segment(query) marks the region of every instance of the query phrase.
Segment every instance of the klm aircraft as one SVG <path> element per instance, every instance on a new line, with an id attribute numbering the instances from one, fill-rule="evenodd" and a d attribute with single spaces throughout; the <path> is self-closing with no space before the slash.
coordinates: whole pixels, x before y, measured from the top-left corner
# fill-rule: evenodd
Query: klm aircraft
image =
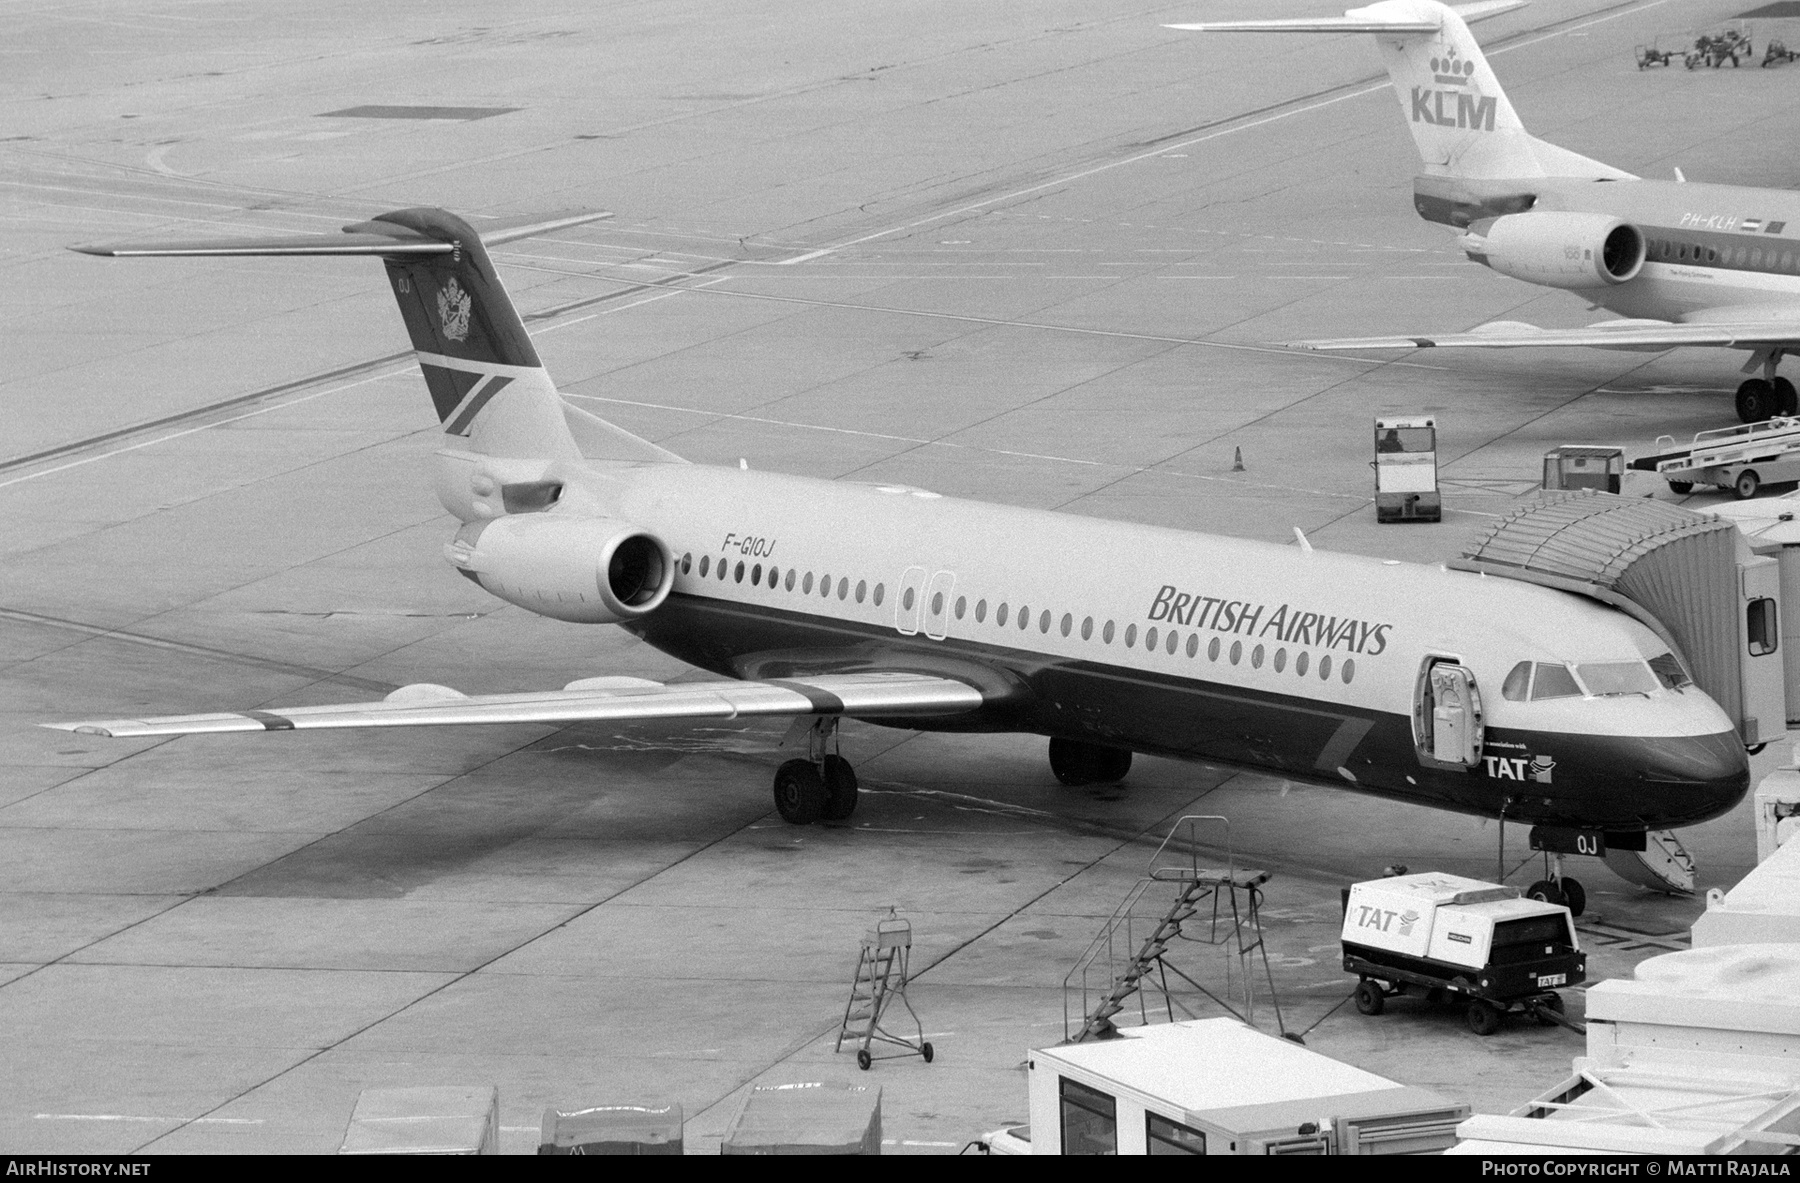
<path id="1" fill-rule="evenodd" d="M 1800 193 L 1788 190 L 1647 180 L 1539 140 L 1527 133 L 1465 23 L 1522 8 L 1522 0 L 1502 0 L 1451 7 L 1429 0 L 1385 0 L 1335 18 L 1178 24 L 1169 28 L 1209 32 L 1368 33 L 1376 39 L 1424 166 L 1413 185 L 1418 215 L 1457 231 L 1457 244 L 1473 261 L 1528 283 L 1567 290 L 1622 317 L 1567 331 L 1502 320 L 1459 333 L 1300 341 L 1293 346 L 1324 350 L 1381 350 L 1439 347 L 1495 348 L 1581 346 L 1658 352 L 1680 346 L 1728 347 L 1749 352 L 1735 407 L 1745 423 L 1800 412 L 1794 383 L 1776 373 L 1783 356 L 1800 348 Z"/>

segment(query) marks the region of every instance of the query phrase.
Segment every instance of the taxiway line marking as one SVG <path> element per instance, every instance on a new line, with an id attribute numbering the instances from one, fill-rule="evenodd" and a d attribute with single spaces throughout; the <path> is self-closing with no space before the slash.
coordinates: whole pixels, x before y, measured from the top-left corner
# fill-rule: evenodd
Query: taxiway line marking
<path id="1" fill-rule="evenodd" d="M 212 1117 L 187 1118 L 138 1115 L 106 1114 L 69 1114 L 40 1113 L 32 1115 L 36 1120 L 122 1122 L 145 1123 L 162 1123 L 189 1122 L 195 1124 L 265 1125 L 265 1119 L 247 1119 Z"/>
<path id="2" fill-rule="evenodd" d="M 187 436 L 216 427 L 287 408 L 328 395 L 342 392 L 406 373 L 406 364 L 396 361 L 391 363 L 400 367 L 343 385 L 272 403 L 244 413 L 212 421 L 198 426 L 136 442 L 110 451 L 87 456 L 0 482 L 0 489 Z M 410 350 L 405 361 L 411 362 Z"/>
<path id="3" fill-rule="evenodd" d="M 1419 362 L 1403 361 L 1377 362 L 1370 359 L 1347 357 L 1318 351 L 1291 349 L 1277 346 L 1218 341 L 1202 337 L 1186 337 L 1094 328 L 935 311 L 753 292 L 710 286 L 730 279 L 754 277 L 721 276 L 707 284 L 677 289 L 722 296 L 845 310 L 935 319 L 997 327 L 1017 328 L 1147 342 L 1270 354 L 1296 358 L 1313 357 L 1355 362 L 1372 367 L 1385 365 L 1441 371 L 1448 368 Z"/>

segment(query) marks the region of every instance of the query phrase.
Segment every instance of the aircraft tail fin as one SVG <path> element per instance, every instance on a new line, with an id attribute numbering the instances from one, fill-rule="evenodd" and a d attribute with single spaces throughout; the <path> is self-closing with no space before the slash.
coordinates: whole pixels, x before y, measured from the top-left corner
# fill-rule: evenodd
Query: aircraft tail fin
<path id="1" fill-rule="evenodd" d="M 376 255 L 383 263 L 436 410 L 447 434 L 467 438 L 458 448 L 503 457 L 577 459 L 584 454 L 570 425 L 570 409 L 548 375 L 485 247 L 611 216 L 601 211 L 514 219 L 494 223 L 484 233 L 445 210 L 421 207 L 388 212 L 334 234 L 77 246 L 76 251 L 110 257 Z M 607 459 L 671 461 L 679 457 L 606 423 Z"/>
<path id="2" fill-rule="evenodd" d="M 1491 0 L 1452 7 L 1432 0 L 1384 0 L 1366 7 L 1347 11 L 1342 18 L 1202 23 L 1168 27 L 1207 32 L 1365 32 L 1374 35 L 1427 174 L 1485 180 L 1550 176 L 1633 179 L 1633 175 L 1539 140 L 1527 133 L 1467 24 L 1524 8 L 1526 0 Z"/>

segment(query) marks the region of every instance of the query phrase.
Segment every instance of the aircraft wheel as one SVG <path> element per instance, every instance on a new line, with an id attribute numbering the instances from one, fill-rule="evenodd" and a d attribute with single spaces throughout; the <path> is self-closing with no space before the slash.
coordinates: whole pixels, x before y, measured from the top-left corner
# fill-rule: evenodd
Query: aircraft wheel
<path id="1" fill-rule="evenodd" d="M 933 1046 L 929 1041 L 922 1043 L 921 1050 L 921 1054 L 924 1062 L 928 1064 L 932 1062 L 935 1054 Z"/>
<path id="2" fill-rule="evenodd" d="M 1755 470 L 1746 469 L 1739 474 L 1733 486 L 1733 493 L 1738 500 L 1748 500 L 1755 496 L 1760 487 L 1760 479 Z"/>
<path id="3" fill-rule="evenodd" d="M 1783 377 L 1776 377 L 1772 381 L 1777 400 L 1777 413 L 1784 416 L 1792 416 L 1800 413 L 1800 395 L 1793 382 Z"/>
<path id="4" fill-rule="evenodd" d="M 865 1071 L 869 1070 L 872 1064 L 872 1057 L 869 1051 L 864 1049 L 857 1051 L 856 1056 L 857 1062 L 860 1069 Z"/>
<path id="5" fill-rule="evenodd" d="M 1471 1031 L 1482 1037 L 1490 1036 L 1499 1030 L 1502 1017 L 1500 1011 L 1492 1005 L 1482 1000 L 1473 1000 L 1469 1004 L 1465 1014 L 1466 1021 Z"/>
<path id="6" fill-rule="evenodd" d="M 1740 384 L 1736 394 L 1736 408 L 1742 422 L 1749 423 L 1765 421 L 1777 410 L 1778 401 L 1775 389 L 1772 384 L 1761 379 L 1750 379 Z"/>
<path id="7" fill-rule="evenodd" d="M 1103 783 L 1115 783 L 1124 779 L 1131 767 L 1134 754 L 1128 749 L 1119 749 L 1101 747 L 1094 749 L 1097 757 L 1095 781 Z"/>
<path id="8" fill-rule="evenodd" d="M 859 790 L 857 777 L 849 761 L 835 755 L 824 757 L 823 777 L 826 799 L 822 815 L 825 820 L 845 820 L 853 814 L 858 802 Z"/>
<path id="9" fill-rule="evenodd" d="M 1365 979 L 1356 986 L 1354 997 L 1355 1006 L 1358 1012 L 1366 1016 L 1380 1015 L 1384 1011 L 1385 999 L 1382 989 L 1373 981 Z"/>
<path id="10" fill-rule="evenodd" d="M 1533 883 L 1526 889 L 1525 898 L 1558 905 L 1566 904 L 1563 894 L 1555 882 L 1548 880 L 1541 880 Z"/>
<path id="11" fill-rule="evenodd" d="M 1693 482 L 1679 481 L 1669 481 L 1668 484 L 1671 492 L 1677 495 L 1686 495 L 1692 492 L 1694 486 Z"/>
<path id="12" fill-rule="evenodd" d="M 1078 786 L 1094 783 L 1111 783 L 1123 779 L 1130 767 L 1133 755 L 1130 751 L 1074 740 L 1053 737 L 1049 742 L 1049 760 L 1052 772 L 1063 785 Z"/>
<path id="13" fill-rule="evenodd" d="M 791 760 L 781 765 L 775 776 L 773 790 L 776 807 L 782 818 L 791 824 L 804 825 L 816 822 L 823 816 L 828 798 L 825 783 L 818 769 L 807 760 Z"/>
<path id="14" fill-rule="evenodd" d="M 1048 756 L 1051 769 L 1058 781 L 1067 786 L 1080 786 L 1091 782 L 1092 778 L 1086 757 L 1088 745 L 1075 741 L 1058 738 L 1051 738 L 1048 745 Z"/>
<path id="15" fill-rule="evenodd" d="M 1576 880 L 1565 876 L 1560 882 L 1561 893 L 1565 903 L 1573 917 L 1580 917 L 1585 911 L 1586 896 L 1584 887 Z"/>

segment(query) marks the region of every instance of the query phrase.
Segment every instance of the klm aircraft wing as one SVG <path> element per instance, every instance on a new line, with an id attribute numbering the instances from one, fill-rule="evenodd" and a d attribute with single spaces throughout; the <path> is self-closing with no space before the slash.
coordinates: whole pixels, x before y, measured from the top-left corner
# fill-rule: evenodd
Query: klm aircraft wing
<path id="1" fill-rule="evenodd" d="M 1435 20 L 1413 20 L 1393 19 L 1378 4 L 1366 8 L 1353 10 L 1338 18 L 1311 18 L 1169 24 L 1163 27 L 1185 31 L 1230 32 L 1349 32 L 1372 33 L 1430 33 L 1439 31 L 1440 23 Z M 1481 2 L 1450 6 L 1466 23 L 1473 23 L 1525 7 L 1529 0 L 1485 0 Z"/>
<path id="2" fill-rule="evenodd" d="M 1284 342 L 1288 347 L 1324 351 L 1393 350 L 1437 347 L 1468 348 L 1589 347 L 1655 351 L 1684 346 L 1708 346 L 1750 348 L 1800 348 L 1800 308 L 1789 318 L 1740 322 L 1684 323 L 1638 320 L 1604 322 L 1578 329 L 1546 329 L 1519 322 L 1497 322 L 1460 333 L 1307 340 Z"/>
<path id="3" fill-rule="evenodd" d="M 971 685 L 947 677 L 899 672 L 862 672 L 759 681 L 728 680 L 672 684 L 622 677 L 593 678 L 571 683 L 561 691 L 469 696 L 443 686 L 417 685 L 400 688 L 381 701 L 177 716 L 68 722 L 44 726 L 85 734 L 123 738 L 223 732 L 446 725 L 688 719 L 827 714 L 886 718 L 954 715 L 982 707 L 985 696 Z"/>

